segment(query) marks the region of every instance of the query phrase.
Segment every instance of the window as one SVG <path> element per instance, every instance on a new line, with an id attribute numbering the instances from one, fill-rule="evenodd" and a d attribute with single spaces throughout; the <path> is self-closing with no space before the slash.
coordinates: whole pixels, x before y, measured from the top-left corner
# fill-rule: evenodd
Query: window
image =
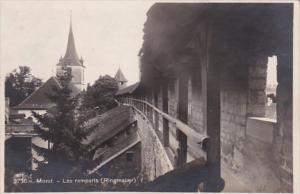
<path id="1" fill-rule="evenodd" d="M 134 153 L 133 151 L 127 151 L 126 154 L 126 158 L 127 162 L 132 162 L 133 161 Z"/>
<path id="2" fill-rule="evenodd" d="M 271 56 L 273 57 L 268 57 L 267 71 L 267 75 L 266 90 L 267 102 L 265 106 L 266 110 L 265 115 L 265 117 L 273 119 L 277 120 L 276 119 L 276 89 L 278 84 L 277 81 L 277 57 L 275 56 Z"/>

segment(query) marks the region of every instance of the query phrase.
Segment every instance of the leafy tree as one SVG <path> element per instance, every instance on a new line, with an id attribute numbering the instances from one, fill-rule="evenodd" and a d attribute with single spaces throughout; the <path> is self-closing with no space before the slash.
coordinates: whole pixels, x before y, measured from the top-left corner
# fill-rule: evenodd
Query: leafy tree
<path id="1" fill-rule="evenodd" d="M 88 112 L 91 114 L 97 114 L 105 112 L 117 106 L 114 96 L 118 89 L 118 85 L 115 79 L 107 75 L 103 76 L 100 76 L 95 82 L 92 86 L 88 85 L 87 89 L 83 95 L 83 100 L 82 102 L 81 111 L 85 113 Z"/>
<path id="2" fill-rule="evenodd" d="M 17 71 L 16 69 L 12 72 L 6 76 L 5 83 L 5 96 L 10 98 L 10 106 L 14 106 L 19 104 L 21 102 L 33 92 L 37 88 L 42 85 L 42 80 L 32 75 L 31 72 L 30 68 L 27 66 L 19 66 L 19 68 Z"/>
<path id="3" fill-rule="evenodd" d="M 76 108 L 79 102 L 78 98 L 72 96 L 72 91 L 70 86 L 71 76 L 71 71 L 65 71 L 65 74 L 57 76 L 62 87 L 57 88 L 53 88 L 53 93 L 48 95 L 49 99 L 55 104 L 54 107 L 50 108 L 45 114 L 41 115 L 33 111 L 33 116 L 38 120 L 38 124 L 34 127 L 42 139 L 51 142 L 52 145 L 50 149 L 46 149 L 35 145 L 33 145 L 38 154 L 43 156 L 49 163 L 45 165 L 41 165 L 40 172 L 53 177 L 67 176 L 73 174 L 75 168 L 75 171 L 80 172 L 81 165 L 85 160 L 85 154 L 88 148 L 81 143 L 86 134 L 83 128 L 83 123 L 77 121 L 77 117 Z"/>

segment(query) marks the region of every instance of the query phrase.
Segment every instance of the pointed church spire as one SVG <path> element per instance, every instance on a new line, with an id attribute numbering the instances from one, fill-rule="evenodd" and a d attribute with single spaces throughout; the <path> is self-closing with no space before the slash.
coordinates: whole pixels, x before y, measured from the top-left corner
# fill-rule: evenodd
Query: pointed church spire
<path id="1" fill-rule="evenodd" d="M 70 26 L 68 38 L 67 49 L 65 54 L 64 59 L 68 59 L 72 60 L 79 61 L 79 58 L 77 54 L 75 45 L 73 32 L 72 29 L 72 11 L 70 14 Z"/>
<path id="2" fill-rule="evenodd" d="M 70 25 L 72 28 L 72 10 L 70 10 Z"/>

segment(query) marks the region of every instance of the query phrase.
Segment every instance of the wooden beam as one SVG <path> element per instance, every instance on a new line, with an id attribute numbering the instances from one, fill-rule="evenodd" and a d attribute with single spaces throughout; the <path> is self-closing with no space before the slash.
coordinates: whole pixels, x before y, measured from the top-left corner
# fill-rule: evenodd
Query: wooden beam
<path id="1" fill-rule="evenodd" d="M 207 163 L 210 170 L 211 175 L 210 176 L 205 184 L 205 191 L 214 191 L 218 188 L 223 186 L 223 181 L 220 176 L 220 156 L 221 152 L 220 145 L 220 116 L 221 112 L 220 107 L 220 64 L 215 60 L 219 57 L 214 53 L 215 49 L 213 47 L 213 32 L 215 32 L 209 22 L 204 25 L 205 27 L 200 31 L 201 36 L 199 44 L 201 73 L 203 109 L 203 120 L 204 128 L 207 134 L 210 138 L 207 147 Z"/>
<path id="2" fill-rule="evenodd" d="M 157 111 L 154 111 L 154 126 L 155 130 L 159 130 L 159 116 Z M 158 107 L 158 90 L 156 87 L 154 90 L 154 106 L 157 107 Z"/>
<path id="3" fill-rule="evenodd" d="M 187 72 L 182 72 L 179 79 L 179 92 L 178 97 L 179 101 L 178 106 L 178 116 L 179 120 L 186 124 L 188 123 L 188 84 L 189 78 Z M 179 166 L 186 163 L 187 159 L 187 136 L 181 130 L 177 129 L 176 132 L 177 139 L 179 143 L 178 152 L 178 158 L 177 165 Z"/>
<path id="4" fill-rule="evenodd" d="M 162 104 L 163 112 L 168 113 L 168 83 L 167 81 L 163 83 L 162 92 Z M 163 118 L 163 142 L 165 147 L 169 146 L 169 121 L 165 118 Z"/>

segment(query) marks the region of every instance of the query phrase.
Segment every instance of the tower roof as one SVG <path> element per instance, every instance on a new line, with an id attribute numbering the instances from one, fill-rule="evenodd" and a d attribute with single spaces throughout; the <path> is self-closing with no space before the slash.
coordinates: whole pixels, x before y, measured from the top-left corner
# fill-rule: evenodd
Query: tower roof
<path id="1" fill-rule="evenodd" d="M 115 76 L 115 80 L 119 82 L 127 82 L 128 81 L 125 77 L 120 68 L 119 68 Z"/>
<path id="2" fill-rule="evenodd" d="M 81 63 L 77 53 L 76 50 L 74 38 L 72 27 L 72 18 L 70 22 L 70 27 L 69 31 L 67 47 L 66 52 L 63 58 L 58 64 L 58 65 L 75 66 L 83 66 L 83 64 Z"/>
<path id="3" fill-rule="evenodd" d="M 75 45 L 73 32 L 72 29 L 72 24 L 71 22 L 70 27 L 68 38 L 67 48 L 64 58 L 67 59 L 71 59 L 78 60 L 79 62 L 79 58 L 77 54 Z"/>

